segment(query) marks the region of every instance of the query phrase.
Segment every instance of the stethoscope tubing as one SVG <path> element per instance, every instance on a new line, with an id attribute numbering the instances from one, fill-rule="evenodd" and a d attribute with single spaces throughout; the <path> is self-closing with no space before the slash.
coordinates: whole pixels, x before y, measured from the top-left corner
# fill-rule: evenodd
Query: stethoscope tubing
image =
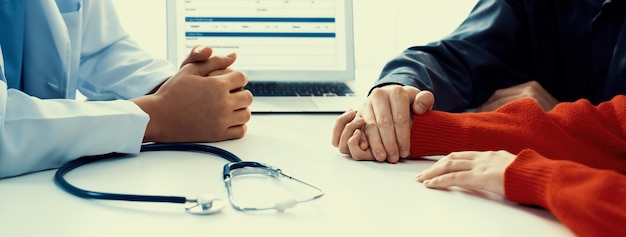
<path id="1" fill-rule="evenodd" d="M 57 170 L 54 177 L 54 181 L 64 190 L 76 196 L 83 198 L 106 200 L 133 201 L 142 202 L 182 203 L 190 201 L 185 197 L 177 196 L 144 195 L 130 194 L 110 193 L 93 191 L 82 189 L 71 184 L 65 179 L 65 175 L 74 169 L 86 164 L 106 159 L 123 157 L 124 154 L 111 153 L 106 155 L 82 157 L 66 163 Z M 142 145 L 141 152 L 154 151 L 187 151 L 204 152 L 213 154 L 232 162 L 242 161 L 239 157 L 223 149 L 212 146 L 193 143 L 150 143 Z"/>

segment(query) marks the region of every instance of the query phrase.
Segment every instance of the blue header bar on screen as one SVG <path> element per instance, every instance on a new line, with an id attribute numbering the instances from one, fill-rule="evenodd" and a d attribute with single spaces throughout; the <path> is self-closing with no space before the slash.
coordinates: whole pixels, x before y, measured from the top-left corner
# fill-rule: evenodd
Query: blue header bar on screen
<path id="1" fill-rule="evenodd" d="M 279 22 L 283 23 L 290 22 L 297 22 L 301 23 L 304 22 L 327 23 L 334 23 L 336 18 L 302 18 L 284 17 L 286 18 L 280 17 L 268 17 L 270 18 L 264 17 L 259 18 L 257 17 L 186 17 L 185 20 L 187 22 Z"/>
<path id="2" fill-rule="evenodd" d="M 336 33 L 292 33 L 284 32 L 280 33 L 266 32 L 186 32 L 186 37 L 290 37 L 313 38 L 332 38 L 336 37 Z"/>

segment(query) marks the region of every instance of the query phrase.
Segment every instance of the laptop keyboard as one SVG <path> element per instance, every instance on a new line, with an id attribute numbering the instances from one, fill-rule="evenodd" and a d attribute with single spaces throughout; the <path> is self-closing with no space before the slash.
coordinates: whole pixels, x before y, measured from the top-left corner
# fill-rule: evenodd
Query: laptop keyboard
<path id="1" fill-rule="evenodd" d="M 349 96 L 355 94 L 345 83 L 337 82 L 249 82 L 245 88 L 251 91 L 254 96 Z"/>

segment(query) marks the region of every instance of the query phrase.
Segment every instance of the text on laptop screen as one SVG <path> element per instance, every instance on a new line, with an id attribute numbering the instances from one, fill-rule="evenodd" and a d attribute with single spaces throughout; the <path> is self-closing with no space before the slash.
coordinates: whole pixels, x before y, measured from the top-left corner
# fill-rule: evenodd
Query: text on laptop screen
<path id="1" fill-rule="evenodd" d="M 179 2 L 176 9 L 177 25 L 177 58 L 178 62 L 186 58 L 192 47 L 198 45 L 208 45 L 214 49 L 214 54 L 224 55 L 236 51 L 238 58 L 235 67 L 241 70 L 277 70 L 300 71 L 347 70 L 346 48 L 352 44 L 347 44 L 347 36 L 346 17 L 346 6 L 342 0 L 186 0 Z"/>

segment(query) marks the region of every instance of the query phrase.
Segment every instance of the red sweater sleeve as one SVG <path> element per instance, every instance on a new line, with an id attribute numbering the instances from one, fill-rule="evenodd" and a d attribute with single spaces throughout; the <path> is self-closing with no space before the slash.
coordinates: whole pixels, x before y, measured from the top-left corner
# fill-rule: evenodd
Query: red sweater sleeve
<path id="1" fill-rule="evenodd" d="M 508 104 L 493 112 L 475 113 L 449 113 L 437 111 L 431 111 L 423 115 L 414 115 L 411 142 L 411 157 L 418 157 L 430 155 L 443 155 L 455 151 L 471 151 L 506 150 L 515 154 L 526 148 L 530 148 L 551 159 L 566 159 L 597 168 L 603 168 L 615 170 L 621 173 L 626 173 L 626 163 L 624 159 L 626 155 L 626 96 L 618 96 L 609 101 L 593 107 L 586 99 L 570 103 L 561 103 L 549 112 L 543 112 L 537 104 L 531 99 L 523 99 Z"/>
<path id="2" fill-rule="evenodd" d="M 525 204 L 538 205 L 550 211 L 566 226 L 578 236 L 626 236 L 626 176 L 613 171 L 607 170 L 594 169 L 574 162 L 558 160 L 549 160 L 533 150 L 528 149 L 520 152 L 515 160 L 505 171 L 505 191 L 507 199 L 516 202 Z"/>

